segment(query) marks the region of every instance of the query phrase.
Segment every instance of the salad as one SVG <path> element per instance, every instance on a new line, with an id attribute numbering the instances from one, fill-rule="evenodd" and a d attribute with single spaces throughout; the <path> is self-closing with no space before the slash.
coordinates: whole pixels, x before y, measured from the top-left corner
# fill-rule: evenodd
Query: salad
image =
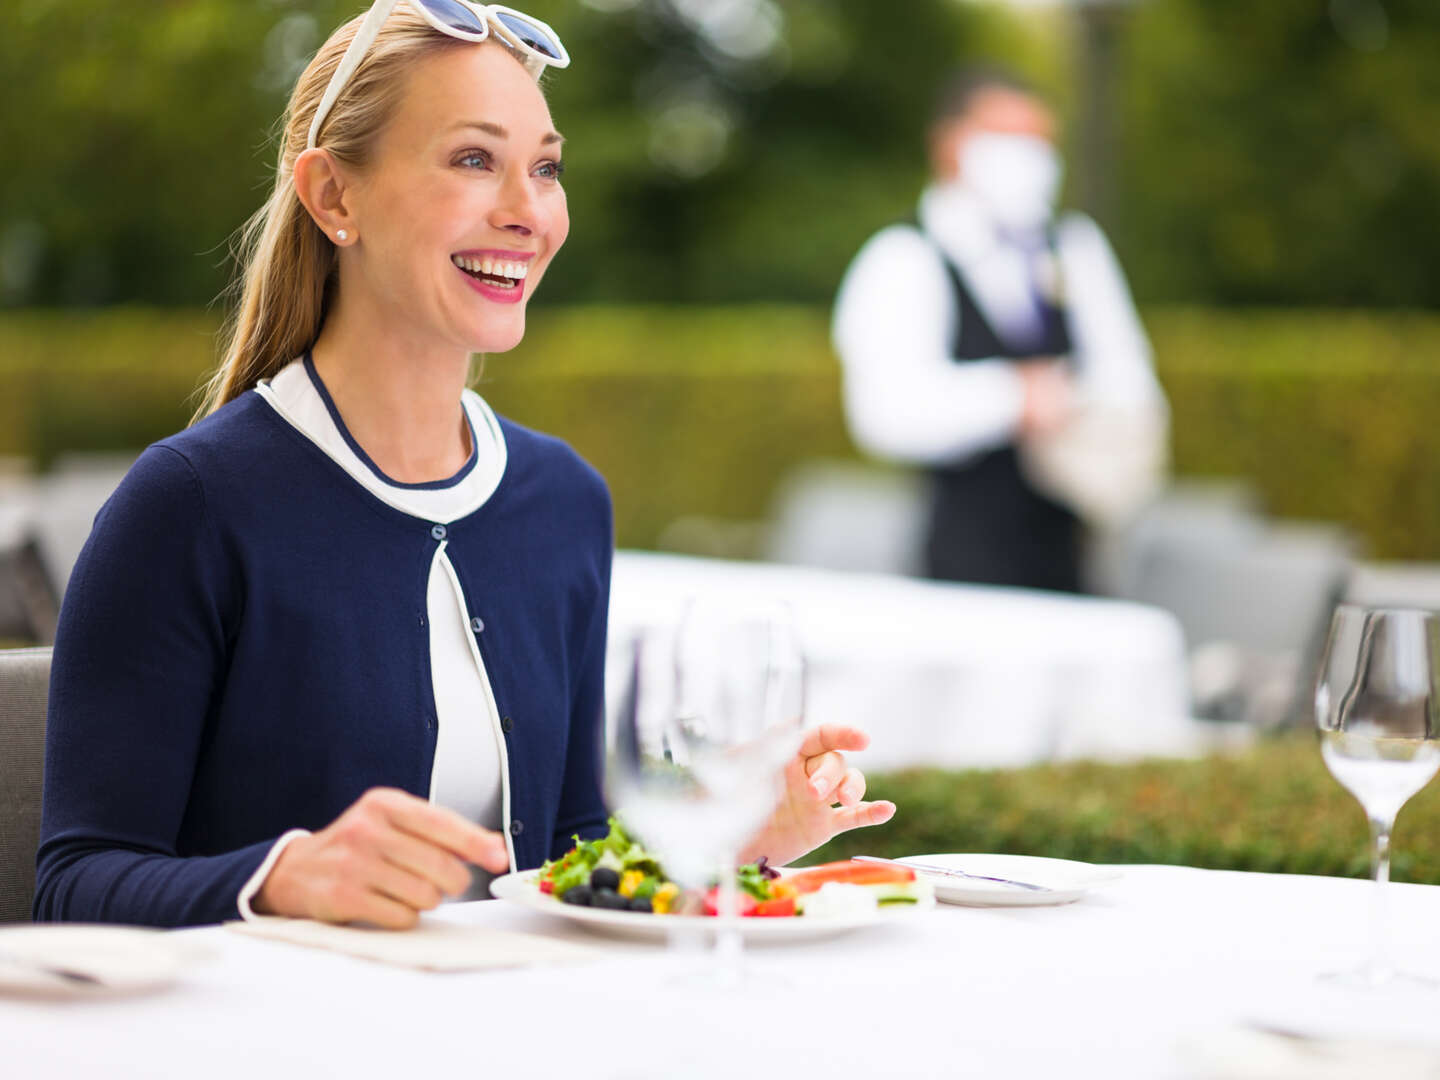
<path id="1" fill-rule="evenodd" d="M 685 889 L 667 877 L 659 861 L 612 816 L 607 837 L 584 842 L 576 835 L 575 846 L 560 859 L 546 861 L 535 879 L 540 891 L 563 903 L 609 910 L 668 915 L 677 914 L 712 916 L 718 914 L 718 885 L 701 892 Z M 755 917 L 836 916 L 893 904 L 917 904 L 933 896 L 929 884 L 908 868 L 847 861 L 826 864 L 782 875 L 763 858 L 736 870 L 741 916 Z"/>

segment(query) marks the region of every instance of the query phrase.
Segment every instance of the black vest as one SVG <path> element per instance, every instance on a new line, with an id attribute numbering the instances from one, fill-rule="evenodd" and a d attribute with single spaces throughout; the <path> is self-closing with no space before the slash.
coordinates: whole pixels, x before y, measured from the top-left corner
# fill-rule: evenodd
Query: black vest
<path id="1" fill-rule="evenodd" d="M 926 546 L 926 570 L 929 577 L 943 580 L 1078 592 L 1081 528 L 1075 515 L 1067 508 L 1034 490 L 1024 476 L 1014 444 L 987 451 L 958 465 L 933 468 L 931 510 Z M 1044 334 L 1040 342 L 1022 350 L 1004 342 L 980 310 L 958 267 L 932 241 L 952 285 L 957 322 L 950 355 L 957 364 L 1001 356 L 1022 363 L 1028 358 L 1068 356 L 1072 348 L 1064 307 L 1042 303 Z"/>

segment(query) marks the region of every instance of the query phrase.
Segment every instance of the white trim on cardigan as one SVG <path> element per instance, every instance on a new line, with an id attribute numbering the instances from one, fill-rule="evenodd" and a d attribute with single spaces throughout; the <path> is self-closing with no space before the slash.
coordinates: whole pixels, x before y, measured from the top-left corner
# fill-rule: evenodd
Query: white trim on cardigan
<path id="1" fill-rule="evenodd" d="M 482 826 L 502 833 L 512 870 L 517 865 L 510 829 L 510 798 L 507 756 L 497 707 L 460 585 L 441 541 L 432 560 L 425 598 L 430 639 L 431 674 L 437 721 L 437 735 L 429 795 L 432 802 L 449 807 Z M 468 516 L 483 505 L 497 488 L 508 460 L 504 438 L 495 414 L 478 394 L 464 390 L 462 401 L 476 438 L 476 465 L 455 484 L 439 488 L 401 487 L 385 483 L 350 447 L 301 361 L 297 360 L 255 389 L 273 409 L 344 469 L 349 476 L 388 506 L 429 522 L 446 523 Z M 250 904 L 287 843 L 305 830 L 294 830 L 283 835 L 239 893 L 241 917 L 254 918 Z M 476 866 L 470 890 L 461 899 L 487 898 L 490 875 Z"/>

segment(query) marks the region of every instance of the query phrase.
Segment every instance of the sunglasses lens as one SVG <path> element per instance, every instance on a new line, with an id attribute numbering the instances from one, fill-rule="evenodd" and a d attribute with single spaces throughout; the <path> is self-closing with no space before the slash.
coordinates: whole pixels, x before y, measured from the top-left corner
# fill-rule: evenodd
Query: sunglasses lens
<path id="1" fill-rule="evenodd" d="M 485 33 L 485 27 L 479 16 L 469 8 L 456 0 L 422 0 L 423 6 L 436 20 L 452 29 L 468 34 L 478 35 Z"/>
<path id="2" fill-rule="evenodd" d="M 551 34 L 527 19 L 508 12 L 494 12 L 493 17 L 518 39 L 540 54 L 556 60 L 562 59 L 564 53 L 558 42 Z"/>

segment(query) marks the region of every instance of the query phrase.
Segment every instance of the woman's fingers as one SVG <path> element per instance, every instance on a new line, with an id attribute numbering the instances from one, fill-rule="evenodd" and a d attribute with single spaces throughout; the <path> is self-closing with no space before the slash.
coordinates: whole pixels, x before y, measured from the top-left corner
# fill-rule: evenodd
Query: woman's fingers
<path id="1" fill-rule="evenodd" d="M 845 725 L 825 724 L 811 729 L 805 733 L 799 752 L 803 757 L 813 757 L 831 751 L 857 751 L 865 749 L 869 743 L 869 736 L 861 729 Z"/>
<path id="2" fill-rule="evenodd" d="M 396 789 L 371 789 L 327 828 L 312 836 L 297 838 L 283 851 L 255 897 L 255 910 L 277 914 L 314 917 L 333 922 L 361 921 L 395 929 L 415 925 L 418 912 L 436 907 L 448 895 L 461 895 L 469 886 L 471 874 L 464 863 L 476 863 L 497 873 L 510 866 L 503 836 L 477 826 L 455 813 Z"/>
<path id="3" fill-rule="evenodd" d="M 833 793 L 846 777 L 846 767 L 843 755 L 835 751 L 830 751 L 805 759 L 805 769 L 812 794 L 817 798 L 833 798 Z"/>
<path id="4" fill-rule="evenodd" d="M 390 863 L 431 883 L 446 896 L 460 896 L 469 888 L 473 876 L 461 859 L 444 849 L 397 830 L 390 833 L 383 842 L 382 855 Z"/>
<path id="5" fill-rule="evenodd" d="M 377 807 L 396 828 L 449 851 L 464 860 L 494 872 L 500 872 L 509 868 L 508 854 L 502 835 L 478 826 L 448 808 L 440 807 L 402 791 L 387 789 L 375 789 L 363 798 L 374 798 Z"/>
<path id="6" fill-rule="evenodd" d="M 894 803 L 887 801 L 875 801 L 873 802 L 862 802 L 854 806 L 841 807 L 833 811 L 834 835 L 856 828 L 880 825 L 890 820 L 894 815 L 896 808 Z"/>
<path id="7" fill-rule="evenodd" d="M 381 861 L 368 868 L 365 884 L 369 889 L 404 905 L 417 912 L 430 910 L 438 906 L 444 899 L 444 892 L 431 881 L 389 862 Z"/>
<path id="8" fill-rule="evenodd" d="M 847 767 L 842 751 L 856 751 L 865 749 L 870 741 L 868 735 L 860 729 L 844 725 L 820 725 L 806 733 L 799 751 L 814 796 L 851 805 L 860 801 L 864 793 L 864 778 L 857 770 Z"/>
<path id="9" fill-rule="evenodd" d="M 357 900 L 352 912 L 342 917 L 326 920 L 337 922 L 363 922 L 383 929 L 403 930 L 412 928 L 418 924 L 419 912 L 412 906 L 375 891 L 367 890 Z"/>
<path id="10" fill-rule="evenodd" d="M 851 807 L 860 803 L 864 796 L 866 788 L 866 782 L 864 776 L 858 769 L 851 767 L 846 770 L 843 778 L 836 788 L 834 797 L 842 806 Z"/>

